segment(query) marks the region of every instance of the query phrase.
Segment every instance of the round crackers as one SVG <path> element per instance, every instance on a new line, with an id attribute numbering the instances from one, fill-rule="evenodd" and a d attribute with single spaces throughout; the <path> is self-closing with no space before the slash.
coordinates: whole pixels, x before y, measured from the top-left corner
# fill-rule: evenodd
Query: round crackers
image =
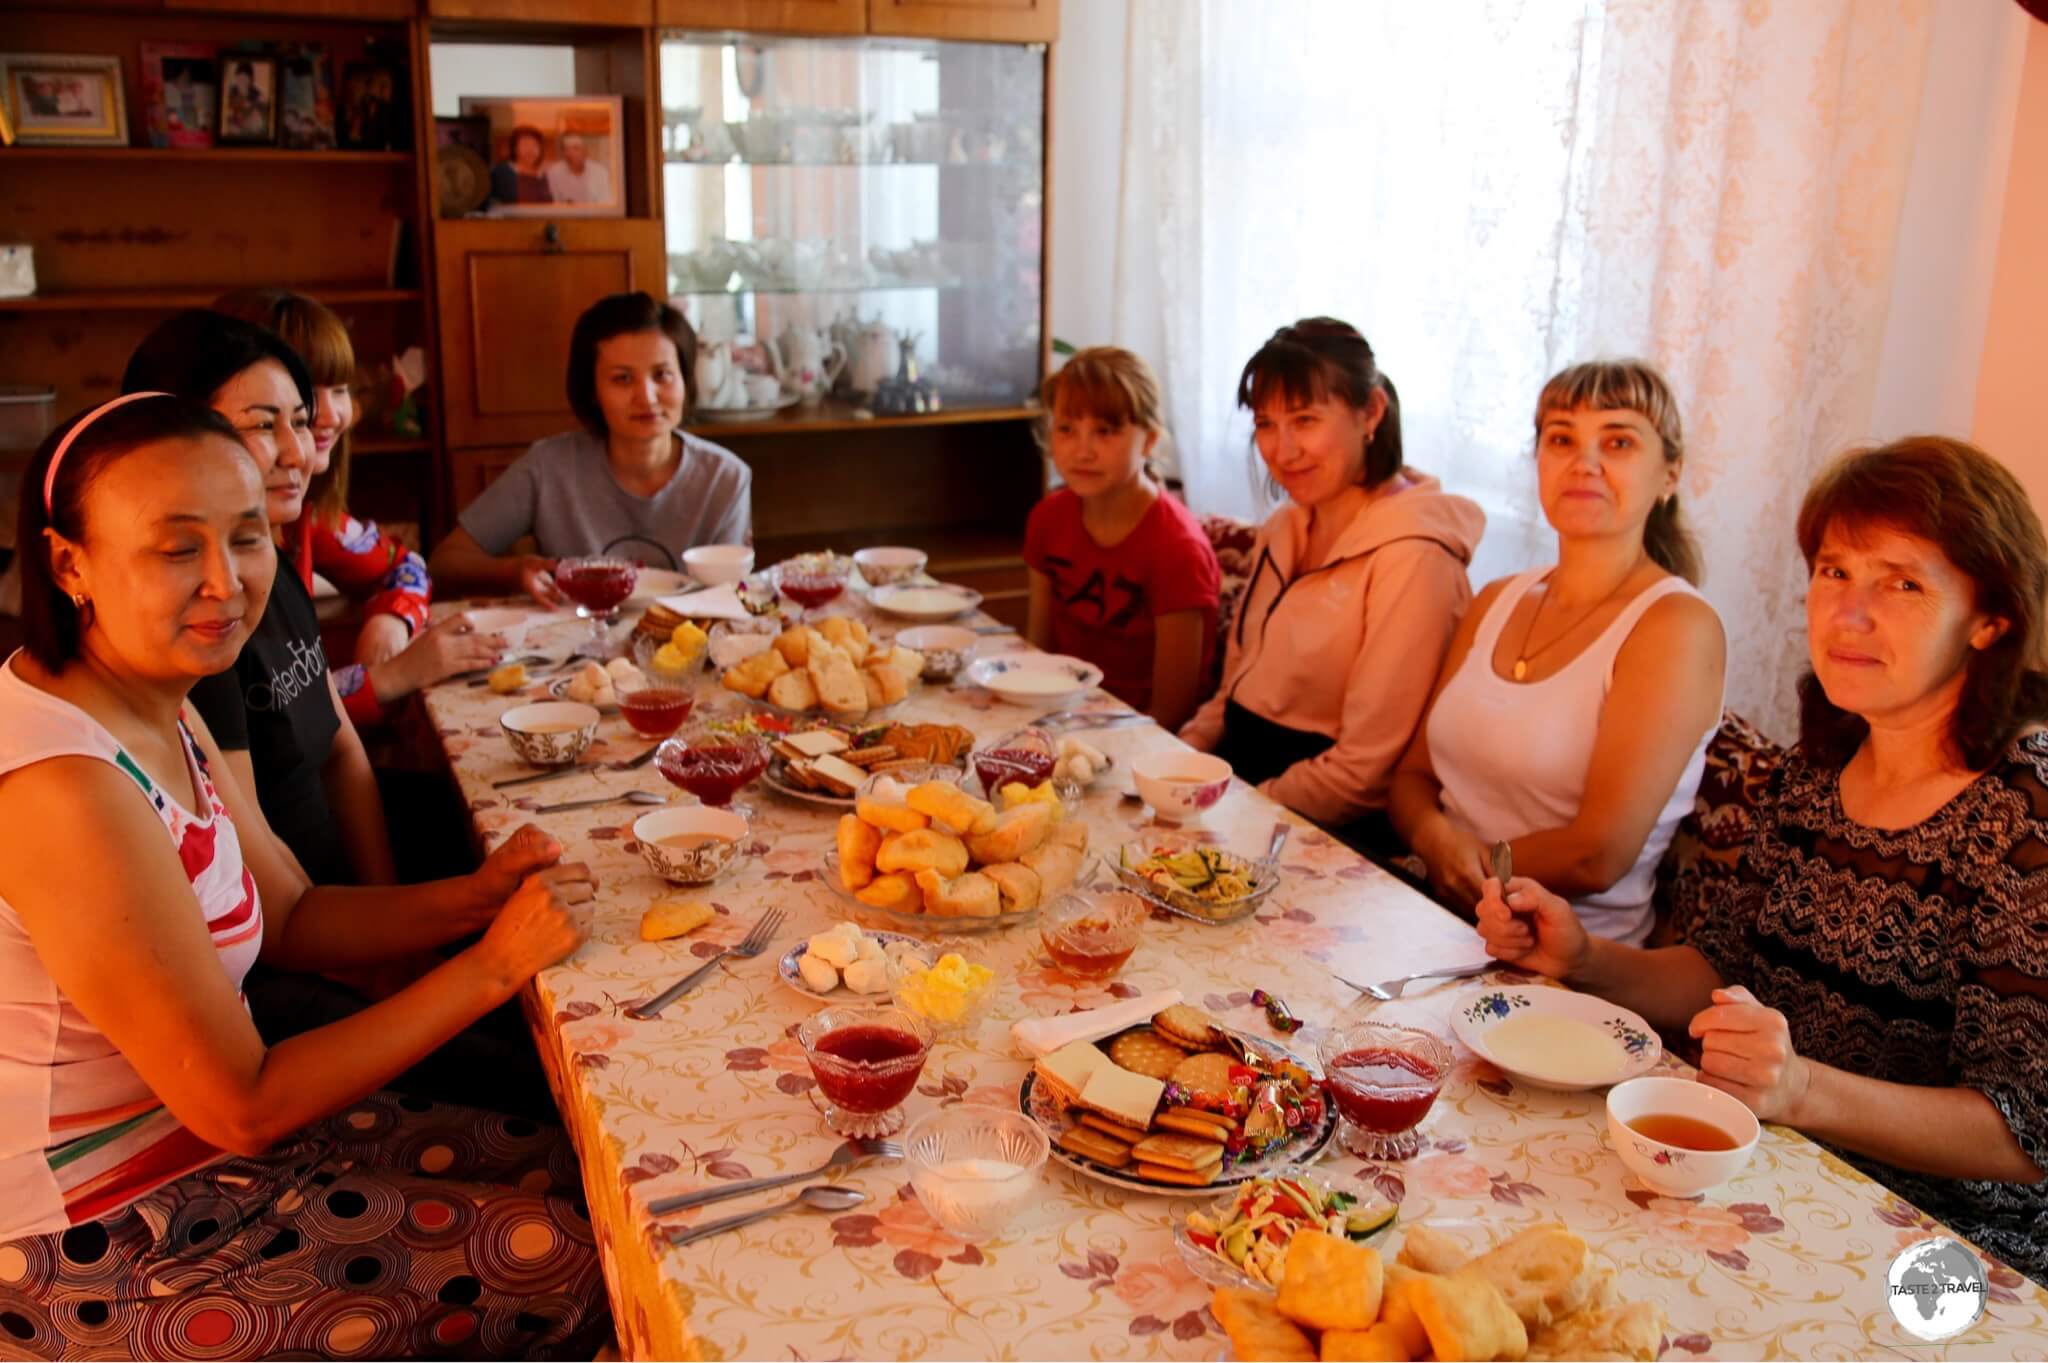
<path id="1" fill-rule="evenodd" d="M 1236 1063 L 1229 1056 L 1216 1052 L 1204 1052 L 1187 1056 L 1179 1062 L 1167 1077 L 1169 1081 L 1185 1086 L 1196 1098 L 1217 1101 L 1227 1097 L 1231 1091 L 1230 1074 Z"/>
<path id="2" fill-rule="evenodd" d="M 1109 1057 L 1116 1065 L 1139 1074 L 1163 1081 L 1172 1077 L 1178 1067 L 1188 1058 L 1185 1051 L 1151 1030 L 1143 1029 L 1122 1034 L 1111 1042 L 1108 1051 Z"/>
<path id="3" fill-rule="evenodd" d="M 1153 1029 L 1170 1041 L 1190 1050 L 1207 1050 L 1223 1045 L 1223 1036 L 1207 1013 L 1183 1004 L 1176 1004 L 1156 1014 L 1152 1020 Z"/>

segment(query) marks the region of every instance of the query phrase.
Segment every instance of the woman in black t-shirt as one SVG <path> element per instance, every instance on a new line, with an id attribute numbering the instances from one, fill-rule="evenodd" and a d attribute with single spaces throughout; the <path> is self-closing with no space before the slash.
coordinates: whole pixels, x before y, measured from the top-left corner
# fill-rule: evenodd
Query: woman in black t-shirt
<path id="1" fill-rule="evenodd" d="M 190 694 L 244 786 L 256 791 L 270 824 L 316 884 L 382 884 L 396 879 L 383 809 L 367 754 L 332 685 L 311 597 L 293 574 L 280 573 L 268 608 L 232 670 L 200 682 Z M 125 392 L 164 391 L 208 404 L 233 424 L 263 473 L 268 520 L 276 528 L 298 520 L 308 483 L 312 382 L 301 358 L 270 331 L 209 310 L 177 314 L 150 333 L 130 360 L 123 382 Z"/>

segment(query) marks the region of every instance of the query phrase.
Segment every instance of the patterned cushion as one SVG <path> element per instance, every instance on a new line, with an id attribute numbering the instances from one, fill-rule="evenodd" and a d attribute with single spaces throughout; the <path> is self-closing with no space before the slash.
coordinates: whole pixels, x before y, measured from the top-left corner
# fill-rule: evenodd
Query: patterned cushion
<path id="1" fill-rule="evenodd" d="M 1741 716 L 1725 710 L 1721 724 L 1708 745 L 1704 772 L 1692 812 L 1680 821 L 1670 846 L 1659 865 L 1652 902 L 1658 919 L 1650 941 L 1653 946 L 1683 942 L 1689 929 L 1735 872 L 1755 827 L 1755 811 L 1764 799 L 1785 752 Z"/>
<path id="2" fill-rule="evenodd" d="M 1221 686 L 1226 641 L 1236 607 L 1246 586 L 1252 566 L 1252 552 L 1257 536 L 1257 526 L 1222 515 L 1202 515 L 1198 519 L 1219 560 L 1220 576 L 1217 646 L 1210 675 L 1201 695 L 1204 701 Z"/>

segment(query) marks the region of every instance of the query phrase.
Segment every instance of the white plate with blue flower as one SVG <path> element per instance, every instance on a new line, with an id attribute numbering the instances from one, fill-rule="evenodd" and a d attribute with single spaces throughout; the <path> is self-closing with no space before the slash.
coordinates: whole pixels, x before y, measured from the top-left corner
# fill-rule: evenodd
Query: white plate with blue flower
<path id="1" fill-rule="evenodd" d="M 1101 684 L 1104 674 L 1100 668 L 1082 659 L 1066 655 L 1031 652 L 1022 652 L 980 659 L 969 666 L 964 674 L 967 680 L 1015 704 L 1050 708 L 1074 703 Z"/>
<path id="2" fill-rule="evenodd" d="M 1654 1070 L 1663 1053 L 1656 1031 L 1636 1013 L 1591 995 L 1553 987 L 1503 987 L 1490 984 L 1459 995 L 1450 1005 L 1450 1020 L 1455 1036 L 1475 1053 L 1515 1079 L 1535 1087 L 1563 1091 L 1603 1088 Z"/>

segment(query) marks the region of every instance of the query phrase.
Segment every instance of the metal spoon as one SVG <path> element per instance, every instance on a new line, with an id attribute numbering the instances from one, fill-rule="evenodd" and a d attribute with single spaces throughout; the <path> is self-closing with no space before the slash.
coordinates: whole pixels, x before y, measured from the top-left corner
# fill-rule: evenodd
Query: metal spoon
<path id="1" fill-rule="evenodd" d="M 872 1159 L 897 1160 L 903 1158 L 903 1148 L 895 1142 L 877 1139 L 851 1140 L 837 1148 L 825 1163 L 813 1169 L 698 1190 L 694 1192 L 653 1200 L 646 1205 L 650 1215 L 660 1216 L 730 1198 L 768 1190 L 828 1174 L 835 1174 L 846 1167 Z"/>
<path id="2" fill-rule="evenodd" d="M 1265 864 L 1277 866 L 1280 857 L 1291 835 L 1291 825 L 1284 822 L 1275 822 L 1267 853 L 1264 859 Z"/>
<path id="3" fill-rule="evenodd" d="M 641 805 L 656 806 L 668 804 L 668 797 L 657 793 L 636 790 L 617 795 L 578 800 L 542 806 L 532 812 L 543 814 L 591 808 L 622 801 Z"/>
<path id="4" fill-rule="evenodd" d="M 805 1188 L 796 1198 L 762 1209 L 688 1228 L 669 1231 L 669 1244 L 680 1247 L 717 1234 L 800 1208 L 841 1213 L 867 1201 L 867 1194 L 857 1189 L 837 1185 L 823 1184 Z"/>

